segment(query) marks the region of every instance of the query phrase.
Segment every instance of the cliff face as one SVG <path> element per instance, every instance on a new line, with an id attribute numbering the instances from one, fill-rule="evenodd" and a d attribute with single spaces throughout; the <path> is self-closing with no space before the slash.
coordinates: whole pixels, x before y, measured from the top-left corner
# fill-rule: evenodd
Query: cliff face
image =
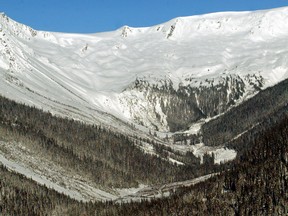
<path id="1" fill-rule="evenodd" d="M 219 79 L 207 79 L 204 81 L 200 81 L 189 78 L 185 79 L 189 84 L 183 85 L 179 85 L 178 89 L 175 89 L 171 80 L 162 81 L 157 84 L 152 85 L 148 82 L 144 80 L 137 80 L 134 84 L 124 91 L 121 101 L 122 106 L 128 108 L 132 118 L 136 123 L 155 129 L 153 130 L 168 131 L 173 132 L 186 129 L 192 124 L 203 118 L 211 118 L 224 112 L 232 106 L 241 101 L 247 94 L 251 94 L 260 90 L 263 84 L 263 79 L 261 76 L 253 75 L 242 77 L 238 76 L 224 76 Z"/>

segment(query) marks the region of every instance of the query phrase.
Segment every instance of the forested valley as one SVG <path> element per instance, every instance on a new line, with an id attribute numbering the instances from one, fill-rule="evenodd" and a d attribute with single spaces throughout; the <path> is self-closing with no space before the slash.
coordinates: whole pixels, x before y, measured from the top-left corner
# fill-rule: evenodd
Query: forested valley
<path id="1" fill-rule="evenodd" d="M 0 216 L 149 216 L 181 216 L 185 215 L 198 216 L 288 216 L 288 49 L 287 45 L 288 29 L 288 7 L 241 12 L 220 12 L 187 17 L 178 17 L 150 27 L 130 27 L 126 25 L 113 31 L 87 34 L 41 31 L 28 26 L 9 17 L 4 13 L 0 13 Z M 75 27 L 82 16 L 79 9 L 76 17 L 77 23 L 69 21 L 66 27 Z M 120 13 L 116 4 L 115 13 L 106 13 L 111 17 Z M 27 14 L 35 18 L 38 10 Z M 93 22 L 85 19 L 85 28 Z M 26 12 L 24 2 L 21 12 Z M 121 7 L 132 12 L 131 7 Z"/>
<path id="2" fill-rule="evenodd" d="M 6 98 L 0 96 L 0 141 L 9 143 L 18 142 L 25 143 L 25 146 L 62 167 L 84 176 L 103 188 L 116 187 L 122 188 L 129 187 L 136 187 L 140 184 L 159 185 L 177 181 L 191 179 L 211 173 L 219 173 L 210 179 L 190 187 L 184 187 L 171 193 L 169 197 L 121 204 L 110 201 L 104 202 L 85 202 L 77 201 L 33 181 L 2 166 L 0 178 L 0 212 L 4 215 L 128 215 L 255 215 L 284 215 L 288 213 L 287 174 L 288 161 L 287 157 L 288 135 L 287 96 L 287 80 L 277 85 L 267 89 L 240 105 L 233 108 L 220 117 L 205 124 L 200 135 L 188 137 L 175 137 L 176 141 L 184 138 L 186 145 L 193 145 L 193 140 L 206 139 L 208 144 L 215 145 L 222 143 L 227 147 L 236 149 L 238 153 L 235 161 L 219 165 L 214 164 L 213 157 L 206 156 L 203 163 L 191 153 L 184 155 L 158 143 L 152 139 L 143 139 L 139 137 L 129 137 L 96 125 L 88 125 L 74 120 L 61 118 L 32 107 L 17 103 Z M 164 159 L 171 152 L 185 162 L 186 166 L 179 166 Z M 158 155 L 146 154 L 140 147 L 142 141 L 153 145 Z"/>
<path id="3" fill-rule="evenodd" d="M 206 164 L 200 164 L 199 158 L 194 157 L 189 154 L 185 156 L 190 163 L 186 166 L 176 166 L 172 163 L 157 156 L 149 154 L 145 154 L 136 144 L 140 142 L 150 142 L 154 144 L 156 150 L 160 155 L 165 153 L 165 148 L 156 143 L 152 140 L 142 140 L 141 138 L 129 137 L 108 130 L 99 126 L 85 124 L 74 120 L 59 118 L 32 107 L 26 106 L 2 97 L 0 99 L 0 131 L 1 135 L 0 139 L 4 141 L 15 141 L 25 143 L 28 147 L 40 152 L 45 152 L 45 156 L 64 167 L 71 168 L 80 173 L 89 177 L 94 181 L 102 185 L 118 187 L 129 187 L 136 186 L 140 183 L 154 184 L 158 184 L 189 179 L 209 173 L 219 171 L 221 167 L 212 163 Z M 207 168 L 201 168 L 207 165 Z"/>
<path id="4" fill-rule="evenodd" d="M 38 185 L 34 182 L 18 174 L 12 173 L 1 166 L 0 184 L 1 188 L 0 199 L 0 210 L 3 215 L 288 215 L 288 115 L 283 115 L 281 121 L 277 121 L 273 127 L 266 129 L 255 134 L 255 139 L 249 142 L 250 148 L 245 151 L 241 156 L 236 159 L 230 169 L 222 172 L 218 175 L 206 181 L 191 187 L 186 187 L 177 191 L 171 196 L 167 198 L 153 200 L 133 203 L 117 204 L 111 202 L 101 203 L 84 203 L 73 200 L 54 191 Z M 238 139 L 239 145 L 246 141 L 242 139 Z"/>

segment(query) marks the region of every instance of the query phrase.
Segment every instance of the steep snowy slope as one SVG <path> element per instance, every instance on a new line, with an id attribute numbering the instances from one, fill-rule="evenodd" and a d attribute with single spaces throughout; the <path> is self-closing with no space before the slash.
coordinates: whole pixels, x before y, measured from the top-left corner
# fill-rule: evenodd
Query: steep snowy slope
<path id="1" fill-rule="evenodd" d="M 12 99 L 36 106 L 53 113 L 78 119 L 91 123 L 102 124 L 130 134 L 148 132 L 148 128 L 160 131 L 175 131 L 186 129 L 197 121 L 223 113 L 233 105 L 239 103 L 247 97 L 288 77 L 288 49 L 287 45 L 288 29 L 288 7 L 264 11 L 230 13 L 220 13 L 174 19 L 164 24 L 146 28 L 133 28 L 126 26 L 115 31 L 88 35 L 41 32 L 13 21 L 4 14 L 0 15 L 0 94 Z"/>

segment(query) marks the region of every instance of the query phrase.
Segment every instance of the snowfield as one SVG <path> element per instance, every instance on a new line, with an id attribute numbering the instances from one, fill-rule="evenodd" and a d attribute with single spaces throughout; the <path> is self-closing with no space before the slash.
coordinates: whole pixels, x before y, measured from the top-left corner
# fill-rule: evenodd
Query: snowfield
<path id="1" fill-rule="evenodd" d="M 90 123 L 102 124 L 123 132 L 134 134 L 138 133 L 122 122 L 137 124 L 137 117 L 147 126 L 154 124 L 155 119 L 145 114 L 146 102 L 141 92 L 128 89 L 138 79 L 145 80 L 151 84 L 161 85 L 163 80 L 171 80 L 175 89 L 181 85 L 208 86 L 207 79 L 221 80 L 222 76 L 233 75 L 244 77 L 250 73 L 264 78 L 264 89 L 288 77 L 287 45 L 288 27 L 288 7 L 271 10 L 251 12 L 230 12 L 210 14 L 198 16 L 176 18 L 165 23 L 150 27 L 142 28 L 134 28 L 125 26 L 115 31 L 95 34 L 70 34 L 38 31 L 12 20 L 3 13 L 0 18 L 0 93 L 9 98 L 35 106 L 59 115 L 77 119 Z M 167 123 L 159 105 L 156 109 L 161 118 L 161 123 L 164 130 Z M 132 97 L 137 98 L 137 105 L 130 109 Z M 253 94 L 247 88 L 246 95 Z M 141 132 L 146 131 L 144 127 Z"/>

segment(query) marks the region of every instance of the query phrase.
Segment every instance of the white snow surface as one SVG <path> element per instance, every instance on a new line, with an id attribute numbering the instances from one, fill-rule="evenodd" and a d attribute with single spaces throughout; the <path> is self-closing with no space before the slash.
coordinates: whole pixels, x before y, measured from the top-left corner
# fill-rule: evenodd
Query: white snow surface
<path id="1" fill-rule="evenodd" d="M 145 80 L 152 84 L 160 84 L 162 80 L 171 80 L 175 89 L 182 85 L 201 85 L 205 85 L 205 79 L 212 78 L 216 80 L 228 75 L 238 75 L 242 77 L 248 74 L 256 74 L 264 77 L 264 89 L 288 77 L 288 49 L 287 45 L 288 29 L 288 7 L 269 10 L 249 12 L 227 12 L 188 17 L 180 17 L 155 26 L 143 28 L 134 28 L 125 26 L 115 31 L 93 34 L 72 34 L 38 31 L 12 20 L 4 14 L 0 14 L 0 94 L 15 100 L 44 109 L 58 115 L 81 120 L 89 123 L 102 124 L 118 131 L 133 134 L 146 130 L 142 127 L 131 128 L 129 125 L 137 118 L 149 126 L 155 119 L 151 116 L 143 115 L 146 105 L 141 93 L 128 89 L 137 78 Z M 137 97 L 139 102 L 138 107 L 129 110 L 129 100 L 133 97 Z M 161 123 L 166 124 L 166 118 L 158 105 L 155 109 L 161 118 Z M 187 81 L 187 78 L 193 78 L 195 82 Z"/>
<path id="2" fill-rule="evenodd" d="M 214 147 L 206 146 L 202 143 L 200 143 L 193 145 L 189 145 L 177 144 L 177 143 L 172 145 L 168 145 L 173 149 L 183 153 L 190 152 L 192 152 L 196 157 L 200 158 L 201 163 L 203 163 L 203 158 L 204 154 L 208 154 L 210 155 L 214 154 L 214 163 L 217 164 L 224 163 L 235 159 L 237 155 L 237 153 L 235 150 L 227 148 L 222 146 L 218 146 Z"/>

